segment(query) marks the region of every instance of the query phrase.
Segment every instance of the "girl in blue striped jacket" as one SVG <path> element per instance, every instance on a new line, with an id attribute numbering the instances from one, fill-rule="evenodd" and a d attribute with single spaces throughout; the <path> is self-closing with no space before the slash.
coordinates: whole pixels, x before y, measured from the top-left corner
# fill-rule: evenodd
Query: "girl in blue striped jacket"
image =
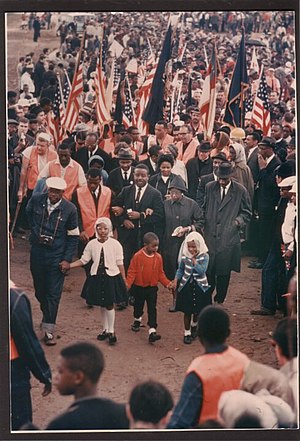
<path id="1" fill-rule="evenodd" d="M 177 288 L 176 311 L 182 311 L 184 314 L 184 344 L 191 344 L 193 338 L 196 338 L 197 332 L 197 318 L 200 311 L 206 306 L 212 303 L 209 287 L 206 275 L 209 259 L 207 247 L 203 238 L 198 232 L 192 232 L 186 236 L 182 249 L 182 254 L 178 269 L 173 283 Z"/>

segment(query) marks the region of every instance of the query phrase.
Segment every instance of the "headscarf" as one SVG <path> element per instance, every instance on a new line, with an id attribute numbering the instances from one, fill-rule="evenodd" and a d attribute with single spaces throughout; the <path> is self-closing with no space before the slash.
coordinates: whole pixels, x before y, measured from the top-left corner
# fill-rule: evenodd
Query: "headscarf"
<path id="1" fill-rule="evenodd" d="M 102 163 L 102 167 L 104 168 L 105 164 L 105 162 L 101 156 L 99 155 L 94 155 L 90 157 L 88 161 L 88 167 L 90 167 L 91 162 L 95 160 L 97 160 Z"/>
<path id="2" fill-rule="evenodd" d="M 194 241 L 198 251 L 198 254 L 203 254 L 208 252 L 208 249 L 205 243 L 204 239 L 200 233 L 196 232 L 191 232 L 186 236 L 184 241 L 179 252 L 180 261 L 182 256 L 183 255 L 189 258 L 192 258 L 192 256 L 188 249 L 187 243 L 193 241 Z"/>
<path id="3" fill-rule="evenodd" d="M 97 219 L 94 226 L 96 238 L 99 239 L 99 238 L 96 226 L 100 224 L 100 223 L 104 223 L 107 226 L 108 230 L 108 236 L 111 237 L 113 236 L 113 232 L 112 234 L 113 229 L 112 224 L 109 218 L 105 217 L 101 217 Z"/>
<path id="4" fill-rule="evenodd" d="M 242 166 L 246 164 L 246 156 L 244 147 L 239 143 L 235 142 L 230 146 L 234 148 L 236 155 L 236 157 L 234 161 L 237 166 Z"/>

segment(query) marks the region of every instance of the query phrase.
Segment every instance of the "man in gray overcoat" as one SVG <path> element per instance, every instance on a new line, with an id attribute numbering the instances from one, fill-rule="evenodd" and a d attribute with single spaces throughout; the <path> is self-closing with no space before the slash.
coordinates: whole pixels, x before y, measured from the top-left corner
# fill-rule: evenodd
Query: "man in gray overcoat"
<path id="1" fill-rule="evenodd" d="M 203 233 L 209 252 L 209 264 L 207 273 L 208 281 L 211 286 L 211 294 L 216 287 L 216 294 L 213 300 L 218 303 L 223 303 L 227 293 L 230 279 L 231 271 L 240 272 L 241 256 L 241 247 L 239 231 L 251 220 L 251 202 L 249 194 L 246 188 L 231 178 L 233 171 L 231 164 L 225 162 L 220 164 L 219 169 L 215 172 L 217 176 L 217 181 L 210 182 L 206 185 L 204 202 L 201 223 L 203 229 Z"/>

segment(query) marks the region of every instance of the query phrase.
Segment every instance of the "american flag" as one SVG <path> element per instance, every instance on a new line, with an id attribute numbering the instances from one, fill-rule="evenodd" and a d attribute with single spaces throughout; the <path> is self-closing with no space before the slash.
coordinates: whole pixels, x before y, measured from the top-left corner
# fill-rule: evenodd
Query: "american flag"
<path id="1" fill-rule="evenodd" d="M 251 94 L 248 99 L 245 102 L 245 113 L 251 112 L 252 114 L 253 106 L 253 97 Z"/>
<path id="2" fill-rule="evenodd" d="M 121 72 L 120 68 L 116 62 L 115 61 L 114 68 L 114 87 L 116 87 L 119 83 L 121 76 Z"/>
<path id="3" fill-rule="evenodd" d="M 255 125 L 257 129 L 259 129 L 263 131 L 264 136 L 270 136 L 271 132 L 270 109 L 268 98 L 267 89 L 267 85 L 265 75 L 263 70 L 262 70 L 259 84 L 253 106 L 252 117 L 251 122 Z"/>
<path id="4" fill-rule="evenodd" d="M 98 57 L 96 71 L 95 81 L 96 105 L 96 112 L 97 120 L 100 130 L 104 124 L 109 123 L 111 119 L 110 113 L 106 104 L 106 89 L 103 69 L 102 68 L 102 48 Z"/>
<path id="5" fill-rule="evenodd" d="M 216 109 L 216 82 L 217 74 L 216 55 L 216 51 L 214 46 L 211 62 L 208 67 L 207 71 L 207 75 L 204 81 L 202 92 L 199 104 L 199 108 L 201 115 L 203 123 L 205 134 L 208 139 L 210 139 L 212 134 L 214 125 Z"/>
<path id="6" fill-rule="evenodd" d="M 57 147 L 58 145 L 63 139 L 65 133 L 64 128 L 65 116 L 65 110 L 68 99 L 70 92 L 69 82 L 68 81 L 66 75 L 65 76 L 64 86 L 62 92 L 63 97 L 61 95 L 59 80 L 58 78 L 56 89 L 52 112 L 48 113 L 48 129 L 53 139 L 54 146 Z M 62 98 L 64 99 L 62 103 Z"/>
<path id="7" fill-rule="evenodd" d="M 145 68 L 150 70 L 153 65 L 155 62 L 155 57 L 150 43 L 149 38 L 147 38 L 144 49 L 142 53 L 142 60 L 145 67 Z"/>
<path id="8" fill-rule="evenodd" d="M 64 128 L 71 133 L 74 127 L 77 122 L 78 117 L 80 108 L 80 99 L 83 92 L 83 73 L 81 56 L 83 51 L 81 50 L 78 55 L 79 59 L 78 58 L 77 68 L 74 74 L 72 86 L 66 108 L 66 114 L 64 122 Z"/>
<path id="9" fill-rule="evenodd" d="M 134 112 L 133 112 L 131 100 L 130 93 L 128 89 L 126 89 L 125 92 L 125 103 L 123 106 L 123 119 L 122 121 L 125 127 L 127 128 L 135 124 Z"/>
<path id="10" fill-rule="evenodd" d="M 158 62 L 159 61 L 156 61 L 148 75 L 139 90 L 140 101 L 137 107 L 136 118 L 136 123 L 141 135 L 147 135 L 148 133 L 148 125 L 142 118 L 142 116 L 149 100 L 153 79 L 155 74 Z"/>

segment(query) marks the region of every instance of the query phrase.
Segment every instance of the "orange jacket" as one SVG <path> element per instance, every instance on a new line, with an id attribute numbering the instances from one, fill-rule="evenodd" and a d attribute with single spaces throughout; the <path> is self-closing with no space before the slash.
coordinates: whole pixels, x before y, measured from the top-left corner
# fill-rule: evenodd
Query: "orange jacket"
<path id="1" fill-rule="evenodd" d="M 207 353 L 200 356 L 193 360 L 186 373 L 194 372 L 198 376 L 201 381 L 203 394 L 202 405 L 201 411 L 199 417 L 199 424 L 209 419 L 217 419 L 218 415 L 218 402 L 220 397 L 223 392 L 239 388 L 245 372 L 250 362 L 249 358 L 241 352 L 230 346 L 224 352 L 218 353 Z"/>
<path id="2" fill-rule="evenodd" d="M 16 359 L 19 358 L 19 354 L 14 341 L 13 337 L 11 335 L 10 340 L 10 359 L 11 361 Z"/>
<path id="3" fill-rule="evenodd" d="M 129 288 L 134 284 L 142 287 L 157 286 L 159 281 L 161 283 L 165 286 L 168 286 L 170 282 L 167 278 L 163 270 L 163 264 L 161 255 L 159 253 L 155 253 L 151 258 L 151 256 L 147 256 L 143 248 L 136 253 L 131 260 L 127 275 L 126 281 Z"/>
<path id="4" fill-rule="evenodd" d="M 91 239 L 95 232 L 94 228 L 96 220 L 100 217 L 105 217 L 110 218 L 111 191 L 110 188 L 103 186 L 100 187 L 101 192 L 98 199 L 97 211 L 93 197 L 87 185 L 77 189 L 77 198 L 83 225 L 83 229 Z"/>
<path id="5" fill-rule="evenodd" d="M 70 201 L 73 193 L 79 185 L 79 179 L 78 175 L 79 169 L 79 164 L 75 161 L 73 161 L 74 166 L 72 167 L 68 167 L 66 168 L 66 172 L 64 176 L 64 180 L 66 181 L 67 187 L 63 196 Z M 49 176 L 52 177 L 61 177 L 61 165 L 56 160 L 49 162 Z"/>
<path id="6" fill-rule="evenodd" d="M 39 173 L 38 164 L 38 158 L 37 147 L 33 147 L 31 151 L 28 167 L 27 182 L 27 187 L 30 191 L 34 189 L 37 182 L 38 177 Z M 47 162 L 54 160 L 57 158 L 57 152 L 51 149 L 48 149 L 48 152 L 46 153 L 47 157 Z"/>

